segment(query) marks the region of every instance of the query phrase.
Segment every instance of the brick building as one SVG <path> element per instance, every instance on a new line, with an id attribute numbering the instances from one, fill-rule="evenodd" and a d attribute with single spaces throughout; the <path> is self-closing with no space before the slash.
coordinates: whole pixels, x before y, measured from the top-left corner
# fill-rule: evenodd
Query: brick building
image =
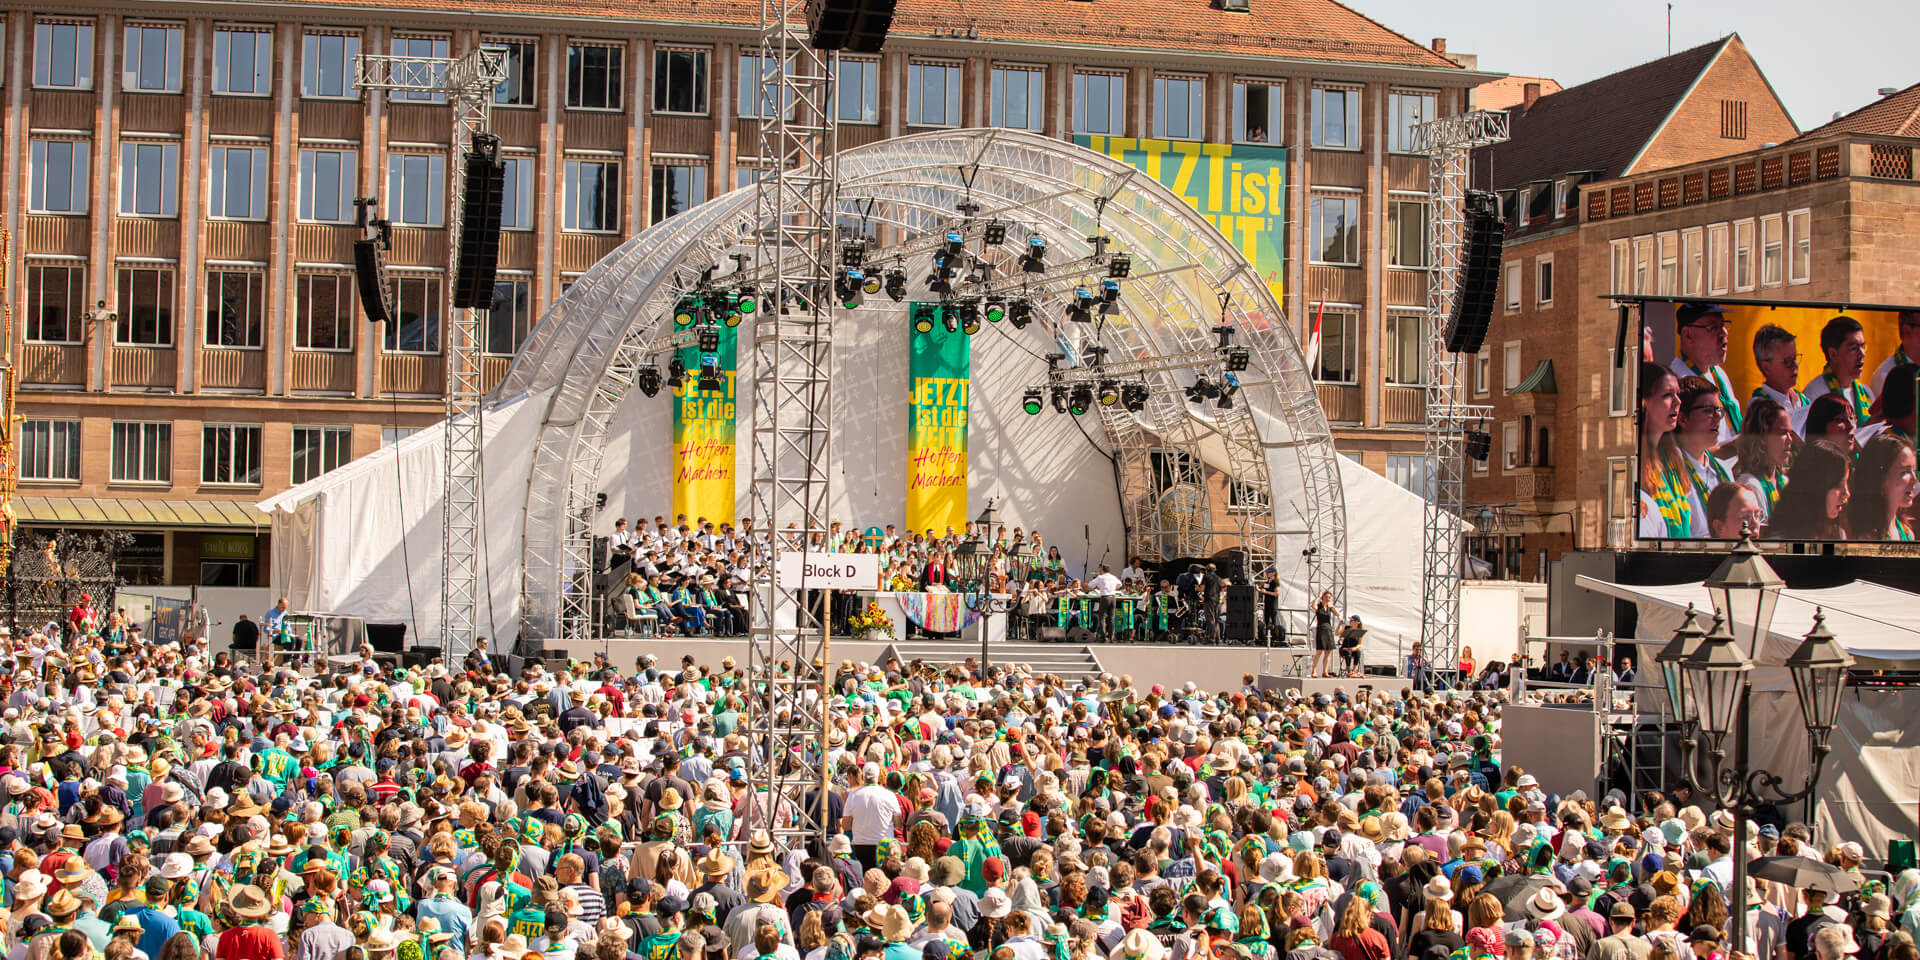
<path id="1" fill-rule="evenodd" d="M 410 0 L 294 5 L 238 0 L 186 7 L 147 0 L 50 8 L 0 1 L 0 192 L 8 231 L 24 464 L 18 511 L 26 526 L 127 526 L 140 531 L 135 582 L 264 584 L 266 550 L 249 505 L 437 419 L 443 374 L 438 318 L 447 261 L 445 192 L 450 112 L 427 97 L 361 96 L 351 82 L 357 50 L 457 57 L 481 42 L 505 46 L 511 77 L 497 93 L 493 127 L 505 142 L 509 187 L 497 306 L 486 323 L 486 378 L 496 381 L 531 325 L 580 273 L 642 227 L 753 180 L 757 173 L 757 2 L 665 0 L 617 8 L 552 0 L 465 4 Z M 1140 0 L 1124 4 L 1022 2 L 986 8 L 945 0 L 904 0 L 884 54 L 840 61 L 836 103 L 848 147 L 931 127 L 1003 125 L 1045 132 L 1269 144 L 1288 147 L 1287 307 L 1299 323 L 1326 301 L 1323 397 L 1345 450 L 1377 469 L 1408 466 L 1419 451 L 1423 217 L 1410 205 L 1424 190 L 1424 160 L 1407 154 L 1409 123 L 1462 108 L 1472 87 L 1488 78 L 1331 0 Z M 389 329 L 363 323 L 352 290 L 353 198 L 371 193 L 396 225 L 391 262 L 403 320 Z"/>
<path id="2" fill-rule="evenodd" d="M 1679 143 L 1650 135 L 1639 155 L 1666 157 L 1664 165 L 1594 166 L 1603 174 L 1571 190 L 1555 221 L 1511 220 L 1500 303 L 1487 347 L 1492 382 L 1483 399 L 1495 405 L 1494 456 L 1468 485 L 1469 513 L 1489 509 L 1495 522 L 1476 549 L 1513 576 L 1543 577 L 1543 564 L 1569 549 L 1630 548 L 1633 525 L 1633 366 L 1614 364 L 1619 312 L 1605 300 L 1609 293 L 1910 304 L 1920 289 L 1920 242 L 1906 226 L 1920 220 L 1920 86 L 1911 87 L 1807 133 L 1794 135 L 1758 73 L 1740 50 L 1744 63 L 1723 86 L 1707 68 L 1689 96 L 1711 102 L 1668 108 L 1675 118 L 1686 118 L 1701 157 L 1683 162 Z M 1515 206 L 1524 203 L 1531 180 L 1515 180 Z M 1744 110 L 1728 108 L 1743 88 L 1749 97 Z M 1719 60 L 1739 49 L 1730 37 Z M 1731 136 L 1745 118 L 1746 140 Z"/>

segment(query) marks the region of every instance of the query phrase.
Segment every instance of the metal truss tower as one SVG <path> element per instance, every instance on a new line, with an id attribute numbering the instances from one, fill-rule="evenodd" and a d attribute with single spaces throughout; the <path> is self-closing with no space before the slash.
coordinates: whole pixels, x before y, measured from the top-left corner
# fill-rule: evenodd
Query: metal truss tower
<path id="1" fill-rule="evenodd" d="M 832 98 L 834 55 L 810 46 L 804 0 L 762 0 L 758 91 L 761 160 L 771 166 L 758 183 L 755 222 L 756 273 L 766 289 L 753 328 L 753 375 L 751 516 L 764 540 L 765 579 L 756 585 L 748 672 L 753 688 L 748 724 L 755 747 L 750 775 L 757 794 L 748 814 L 750 827 L 766 829 L 789 846 L 815 840 L 822 852 L 830 825 L 824 822 L 827 704 L 827 612 L 812 592 L 782 588 L 776 572 L 781 554 L 802 551 L 828 531 L 833 304 L 831 300 L 835 245 L 837 121 Z"/>
<path id="2" fill-rule="evenodd" d="M 1464 405 L 1466 382 L 1462 357 L 1449 351 L 1447 331 L 1455 300 L 1463 253 L 1466 196 L 1471 151 L 1508 140 L 1508 115 L 1500 111 L 1473 111 L 1418 124 L 1415 134 L 1417 148 L 1428 157 L 1429 258 L 1428 263 L 1425 454 L 1429 480 L 1423 527 L 1422 641 L 1428 661 L 1449 669 L 1457 662 L 1460 625 L 1460 599 L 1464 554 L 1460 523 L 1464 506 L 1466 429 L 1490 416 L 1491 407 Z"/>
<path id="3" fill-rule="evenodd" d="M 356 58 L 356 82 L 361 90 L 397 92 L 440 98 L 452 105 L 453 121 L 449 147 L 448 232 L 449 264 L 445 285 L 445 463 L 442 536 L 441 649 L 446 662 L 457 662 L 474 648 L 477 634 L 479 591 L 486 588 L 481 569 L 480 404 L 482 395 L 480 323 L 473 310 L 454 307 L 463 226 L 466 185 L 465 158 L 477 135 L 488 134 L 494 89 L 507 79 L 503 52 L 479 47 L 458 58 L 363 55 Z"/>

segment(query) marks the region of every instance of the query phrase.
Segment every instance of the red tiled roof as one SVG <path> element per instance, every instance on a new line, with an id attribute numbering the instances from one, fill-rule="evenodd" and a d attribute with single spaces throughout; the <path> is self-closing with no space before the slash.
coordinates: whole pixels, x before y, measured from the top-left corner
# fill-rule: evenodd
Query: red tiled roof
<path id="1" fill-rule="evenodd" d="M 1474 88 L 1474 102 L 1477 108 L 1488 110 L 1504 110 L 1523 102 L 1526 83 L 1540 83 L 1540 96 L 1547 96 L 1563 91 L 1563 86 L 1552 78 L 1510 75 L 1482 83 Z"/>
<path id="2" fill-rule="evenodd" d="M 1206 0 L 899 0 L 892 33 L 897 36 L 935 37 L 936 31 L 981 42 L 1004 41 L 1050 43 L 1144 50 L 1187 51 L 1381 65 L 1460 69 L 1456 62 L 1334 0 L 1250 0 L 1250 13 L 1227 12 Z M 591 20 L 626 25 L 655 22 L 738 27 L 758 24 L 760 0 L 651 0 L 609 8 L 567 0 L 348 0 L 326 7 L 329 15 L 348 15 L 355 9 L 469 14 L 475 17 L 526 17 Z"/>
<path id="3" fill-rule="evenodd" d="M 1508 109 L 1511 118 L 1510 141 L 1476 153 L 1476 163 L 1482 166 L 1491 158 L 1493 189 L 1504 190 L 1573 172 L 1599 171 L 1604 180 L 1618 177 L 1660 129 L 1674 108 L 1731 40 L 1733 35 L 1539 98 L 1529 111 L 1517 105 Z"/>
<path id="4" fill-rule="evenodd" d="M 1898 92 L 1881 98 L 1859 109 L 1802 134 L 1799 140 L 1839 133 L 1852 133 L 1889 136 L 1920 137 L 1920 84 L 1916 84 Z"/>

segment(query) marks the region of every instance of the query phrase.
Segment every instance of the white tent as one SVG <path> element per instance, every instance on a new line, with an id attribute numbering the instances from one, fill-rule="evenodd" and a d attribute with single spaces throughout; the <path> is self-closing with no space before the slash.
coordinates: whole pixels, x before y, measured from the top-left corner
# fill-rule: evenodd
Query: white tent
<path id="1" fill-rule="evenodd" d="M 1824 613 L 1829 629 L 1862 669 L 1910 668 L 1920 655 L 1920 597 L 1892 587 L 1858 581 L 1827 589 L 1783 589 L 1771 628 L 1754 654 L 1751 765 L 1783 776 L 1787 790 L 1801 786 L 1808 768 L 1806 739 L 1785 660 L 1811 627 L 1816 607 Z M 1886 841 L 1914 837 L 1920 794 L 1920 764 L 1913 763 L 1920 730 L 1904 721 L 1920 703 L 1920 694 L 1893 689 L 1855 689 L 1845 694 L 1816 797 L 1817 835 L 1826 843 L 1855 839 L 1884 854 Z M 1710 600 L 1703 584 L 1627 585 L 1581 576 L 1576 584 L 1637 604 L 1639 640 L 1663 645 L 1681 625 L 1687 605 L 1710 612 Z"/>

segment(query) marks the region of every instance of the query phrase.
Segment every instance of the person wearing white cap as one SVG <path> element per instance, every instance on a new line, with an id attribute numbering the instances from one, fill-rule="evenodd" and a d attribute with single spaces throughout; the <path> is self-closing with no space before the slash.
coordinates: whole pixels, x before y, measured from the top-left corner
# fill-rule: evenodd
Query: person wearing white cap
<path id="1" fill-rule="evenodd" d="M 878 866 L 878 845 L 893 840 L 900 820 L 903 815 L 897 795 L 880 783 L 881 771 L 877 763 L 869 761 L 860 768 L 860 786 L 847 794 L 839 827 L 850 833 L 855 856 L 866 869 Z"/>

